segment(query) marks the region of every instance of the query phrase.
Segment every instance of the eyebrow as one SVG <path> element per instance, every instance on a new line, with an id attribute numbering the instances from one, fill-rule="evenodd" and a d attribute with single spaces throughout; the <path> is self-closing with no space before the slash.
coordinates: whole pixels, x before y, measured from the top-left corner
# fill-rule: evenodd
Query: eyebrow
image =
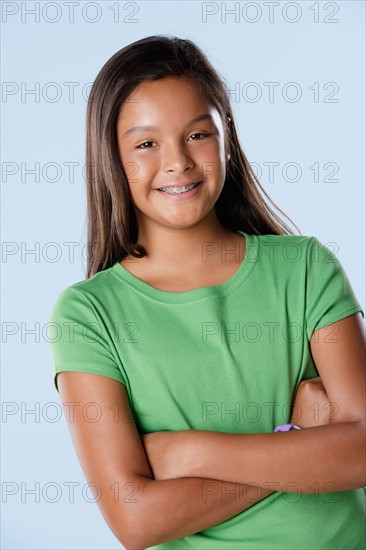
<path id="1" fill-rule="evenodd" d="M 146 125 L 142 126 L 138 126 L 132 127 L 122 134 L 121 138 L 125 138 L 133 134 L 137 133 L 141 131 L 152 131 L 156 132 L 158 130 L 153 126 L 149 125 Z M 187 125 L 188 126 L 201 121 L 204 120 L 209 120 L 213 122 L 213 118 L 211 114 L 207 113 L 205 113 L 191 120 Z"/>

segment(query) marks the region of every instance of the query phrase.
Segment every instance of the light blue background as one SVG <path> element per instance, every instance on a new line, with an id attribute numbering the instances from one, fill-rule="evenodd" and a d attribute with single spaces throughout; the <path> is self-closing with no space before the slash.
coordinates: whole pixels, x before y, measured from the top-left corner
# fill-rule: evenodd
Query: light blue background
<path id="1" fill-rule="evenodd" d="M 46 409 L 48 403 L 59 403 L 59 397 L 53 386 L 53 370 L 46 330 L 55 297 L 62 289 L 84 278 L 85 261 L 79 252 L 86 239 L 85 208 L 85 183 L 83 178 L 86 102 L 80 93 L 84 85 L 93 81 L 103 64 L 123 46 L 148 35 L 163 33 L 191 39 L 201 47 L 232 90 L 249 82 L 258 82 L 263 94 L 262 99 L 255 103 L 231 97 L 241 141 L 249 160 L 262 168 L 261 182 L 272 199 L 299 227 L 304 235 L 316 235 L 322 243 L 337 243 L 338 257 L 344 267 L 359 300 L 364 308 L 364 229 L 364 119 L 364 2 L 358 1 L 326 2 L 296 2 L 302 12 L 299 22 L 289 23 L 280 15 L 285 2 L 276 8 L 274 21 L 269 23 L 268 10 L 261 1 L 255 3 L 263 12 L 257 23 L 248 23 L 241 14 L 237 23 L 233 15 L 221 20 L 220 3 L 212 3 L 219 11 L 202 23 L 202 2 L 150 2 L 120 3 L 120 22 L 113 23 L 112 1 L 100 2 L 101 18 L 96 24 L 83 20 L 80 11 L 86 2 L 79 1 L 73 23 L 68 22 L 68 9 L 59 1 L 60 21 L 51 24 L 41 16 L 39 24 L 28 14 L 22 23 L 21 8 L 34 8 L 35 2 L 3 2 L 2 45 L 2 82 L 33 88 L 38 81 L 41 89 L 47 90 L 47 83 L 56 82 L 63 93 L 58 102 L 48 102 L 41 95 L 38 103 L 29 94 L 23 102 L 20 93 L 2 96 L 2 167 L 12 162 L 19 172 L 2 180 L 2 248 L 14 247 L 14 254 L 2 256 L 3 291 L 2 296 L 3 333 L 13 327 L 15 334 L 3 339 L 2 400 L 19 408 L 19 412 L 2 419 L 2 549 L 109 549 L 122 547 L 107 526 L 96 504 L 85 502 L 81 489 L 86 485 L 64 418 L 51 422 L 52 409 Z M 30 174 L 22 182 L 20 164 L 32 167 L 38 161 L 42 167 L 51 162 L 60 164 L 62 174 L 58 181 L 50 182 L 41 177 L 38 183 Z M 301 165 L 302 177 L 298 182 L 285 181 L 280 171 L 289 161 Z M 302 90 L 301 100 L 293 103 L 283 100 L 282 89 L 289 82 L 297 82 Z M 321 169 L 328 161 L 338 164 L 337 182 L 323 181 L 330 171 Z M 34 408 L 38 402 L 41 413 L 38 423 L 31 414 L 22 420 L 20 412 L 21 407 Z M 40 502 L 30 495 L 21 496 L 21 482 L 29 489 L 39 482 Z M 330 82 L 338 83 L 337 103 L 323 102 L 333 88 L 322 89 Z M 51 503 L 55 490 L 42 496 L 46 483 L 58 484 L 61 491 L 57 502 Z M 272 182 L 264 166 L 267 161 L 281 163 Z M 4 502 L 6 482 L 16 483 L 19 491 Z M 78 162 L 74 181 L 69 181 L 65 162 Z M 270 103 L 265 82 L 278 82 L 274 101 Z M 74 102 L 69 102 L 66 82 L 78 82 Z M 66 482 L 77 482 L 74 502 L 69 502 Z M 320 102 L 314 102 L 313 92 L 308 88 L 319 82 Z M 139 8 L 132 22 L 122 21 L 133 9 L 132 3 Z M 320 181 L 316 182 L 310 166 L 320 164 Z M 77 243 L 74 261 L 70 257 L 67 242 Z M 314 22 L 313 4 L 319 5 L 319 23 Z M 19 12 L 6 19 L 4 11 L 17 8 Z M 49 8 L 48 18 L 54 18 L 57 10 Z M 324 23 L 326 15 L 340 22 Z M 36 327 L 36 337 L 24 331 Z M 53 178 L 56 172 L 50 169 L 47 178 Z M 38 248 L 36 255 L 23 252 Z M 232 9 L 235 2 L 228 2 L 227 8 Z M 340 10 L 332 16 L 332 6 Z M 254 19 L 254 8 L 247 15 Z M 248 2 L 239 2 L 241 10 Z M 95 17 L 91 8 L 87 16 Z M 60 256 L 54 260 L 57 248 Z"/>

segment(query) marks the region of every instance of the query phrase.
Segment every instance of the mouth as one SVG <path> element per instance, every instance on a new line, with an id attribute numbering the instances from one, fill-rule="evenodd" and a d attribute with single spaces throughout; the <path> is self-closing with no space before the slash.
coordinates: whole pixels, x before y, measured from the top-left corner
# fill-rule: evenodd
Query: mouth
<path id="1" fill-rule="evenodd" d="M 164 193 L 176 195 L 187 193 L 195 188 L 203 182 L 201 181 L 195 183 L 184 186 L 174 187 L 166 187 L 158 188 L 157 191 Z"/>

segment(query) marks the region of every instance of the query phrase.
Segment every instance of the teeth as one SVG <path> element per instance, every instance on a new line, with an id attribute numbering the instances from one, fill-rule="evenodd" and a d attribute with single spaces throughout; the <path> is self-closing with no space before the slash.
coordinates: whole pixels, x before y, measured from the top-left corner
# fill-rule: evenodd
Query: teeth
<path id="1" fill-rule="evenodd" d="M 194 188 L 197 184 L 198 183 L 196 183 L 185 186 L 179 187 L 159 188 L 159 190 L 165 192 L 175 194 L 179 194 L 187 191 Z"/>

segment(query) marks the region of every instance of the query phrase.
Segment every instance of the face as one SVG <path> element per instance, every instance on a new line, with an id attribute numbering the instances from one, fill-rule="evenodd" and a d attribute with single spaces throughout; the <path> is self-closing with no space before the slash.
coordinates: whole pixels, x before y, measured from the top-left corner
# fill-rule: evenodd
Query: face
<path id="1" fill-rule="evenodd" d="M 117 123 L 117 133 L 120 158 L 127 176 L 139 228 L 145 230 L 151 223 L 170 228 L 187 228 L 215 215 L 213 208 L 221 192 L 225 180 L 226 162 L 224 146 L 224 130 L 223 123 L 218 111 L 203 98 L 199 90 L 192 81 L 182 77 L 170 77 L 154 81 L 145 81 L 138 86 L 121 108 Z M 173 184 L 176 190 L 183 191 L 182 185 L 202 182 L 192 191 L 176 194 L 157 190 Z"/>

